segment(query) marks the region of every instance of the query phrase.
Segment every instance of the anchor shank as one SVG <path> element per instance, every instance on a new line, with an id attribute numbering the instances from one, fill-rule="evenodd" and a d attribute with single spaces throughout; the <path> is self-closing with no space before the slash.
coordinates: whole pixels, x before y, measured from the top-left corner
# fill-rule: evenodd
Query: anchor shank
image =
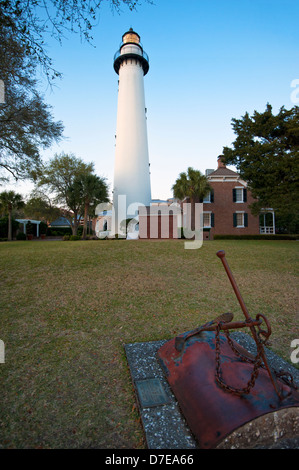
<path id="1" fill-rule="evenodd" d="M 249 326 L 257 346 L 261 354 L 263 361 L 268 373 L 273 386 L 279 398 L 284 399 L 278 385 L 275 377 L 268 363 L 264 349 L 262 344 L 257 334 L 256 330 L 240 292 L 236 282 L 230 269 L 225 257 L 225 252 L 222 250 L 216 253 L 219 258 L 220 258 L 228 276 L 237 298 L 247 321 L 249 322 Z"/>
<path id="2" fill-rule="evenodd" d="M 221 260 L 224 267 L 231 283 L 242 310 L 244 314 L 246 319 L 250 321 L 251 319 L 246 306 L 240 292 L 236 282 L 230 269 L 226 259 L 225 256 L 225 252 L 223 251 L 219 251 L 218 250 L 217 255 Z"/>

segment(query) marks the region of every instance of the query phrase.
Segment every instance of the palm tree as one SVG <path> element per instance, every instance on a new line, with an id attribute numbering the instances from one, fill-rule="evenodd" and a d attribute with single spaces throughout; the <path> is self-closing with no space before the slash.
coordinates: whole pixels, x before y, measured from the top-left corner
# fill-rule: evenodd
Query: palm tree
<path id="1" fill-rule="evenodd" d="M 19 209 L 25 205 L 23 204 L 25 204 L 21 195 L 12 191 L 5 191 L 0 194 L 0 204 L 4 210 L 4 211 L 8 213 L 8 241 L 12 241 L 12 210 L 15 209 Z"/>
<path id="2" fill-rule="evenodd" d="M 175 198 L 182 200 L 185 198 L 189 198 L 191 205 L 191 230 L 195 230 L 195 204 L 201 201 L 209 192 L 211 188 L 207 179 L 200 171 L 196 170 L 189 166 L 187 173 L 181 172 L 175 183 L 172 187 L 173 193 Z"/>
<path id="3" fill-rule="evenodd" d="M 108 187 L 105 181 L 105 178 L 97 177 L 99 176 L 89 173 L 91 174 L 83 174 L 77 178 L 74 182 L 74 188 L 79 188 L 82 201 L 84 208 L 84 223 L 82 237 L 84 239 L 86 238 L 87 228 L 87 220 L 90 207 L 93 204 L 103 202 L 108 202 Z"/>

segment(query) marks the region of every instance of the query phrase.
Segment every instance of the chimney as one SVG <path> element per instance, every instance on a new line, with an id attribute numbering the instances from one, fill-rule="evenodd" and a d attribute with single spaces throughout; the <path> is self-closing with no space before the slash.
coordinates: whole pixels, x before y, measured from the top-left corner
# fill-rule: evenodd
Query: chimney
<path id="1" fill-rule="evenodd" d="M 217 161 L 218 159 L 218 169 L 221 168 L 226 168 L 226 166 L 223 161 L 223 155 L 219 155 Z"/>

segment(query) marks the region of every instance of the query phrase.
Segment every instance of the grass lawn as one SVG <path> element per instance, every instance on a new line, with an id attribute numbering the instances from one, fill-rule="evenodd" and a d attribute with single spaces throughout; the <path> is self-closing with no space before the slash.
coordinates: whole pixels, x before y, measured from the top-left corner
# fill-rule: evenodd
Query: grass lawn
<path id="1" fill-rule="evenodd" d="M 0 338 L 5 342 L 5 363 L 0 365 L 1 396 L 0 419 L 0 448 L 141 448 L 145 446 L 142 429 L 135 403 L 135 396 L 124 351 L 124 344 L 171 338 L 180 333 L 196 327 L 226 311 L 234 312 L 236 320 L 245 319 L 216 251 L 223 249 L 251 316 L 261 313 L 266 315 L 272 327 L 271 348 L 289 361 L 292 350 L 289 343 L 298 337 L 298 243 L 290 241 L 208 241 L 198 250 L 184 250 L 184 241 L 104 241 L 72 241 L 11 242 L 0 244 L 0 319 Z"/>

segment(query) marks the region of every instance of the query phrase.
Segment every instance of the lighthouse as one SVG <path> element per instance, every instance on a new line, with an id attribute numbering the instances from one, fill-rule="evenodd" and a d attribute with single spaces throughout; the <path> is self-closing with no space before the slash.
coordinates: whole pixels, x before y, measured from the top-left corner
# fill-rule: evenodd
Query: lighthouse
<path id="1" fill-rule="evenodd" d="M 114 57 L 114 70 L 119 76 L 118 100 L 117 115 L 113 196 L 113 205 L 115 216 L 115 234 L 123 220 L 137 215 L 138 205 L 150 206 L 151 199 L 150 175 L 147 130 L 146 113 L 144 86 L 144 77 L 149 71 L 149 59 L 142 46 L 139 35 L 131 29 L 123 34 L 120 46 Z"/>

